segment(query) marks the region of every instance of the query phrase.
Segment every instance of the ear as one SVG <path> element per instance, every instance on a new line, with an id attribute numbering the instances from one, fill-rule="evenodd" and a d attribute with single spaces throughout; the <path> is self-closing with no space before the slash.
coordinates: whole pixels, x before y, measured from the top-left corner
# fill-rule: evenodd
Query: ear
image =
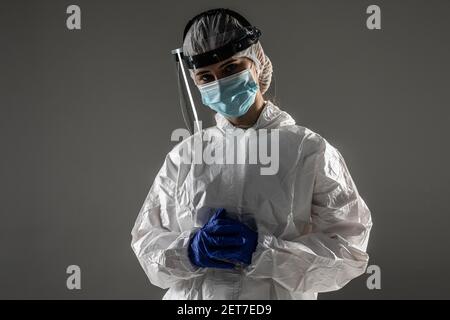
<path id="1" fill-rule="evenodd" d="M 251 72 L 254 80 L 259 86 L 259 78 L 256 65 L 254 61 L 252 59 L 251 61 Z"/>

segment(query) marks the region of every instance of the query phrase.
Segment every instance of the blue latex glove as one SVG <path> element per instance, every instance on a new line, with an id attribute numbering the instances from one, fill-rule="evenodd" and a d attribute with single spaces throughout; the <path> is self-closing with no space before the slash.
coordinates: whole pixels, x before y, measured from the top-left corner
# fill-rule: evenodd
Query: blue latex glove
<path id="1" fill-rule="evenodd" d="M 250 264 L 252 255 L 256 248 L 258 235 L 257 233 L 244 224 L 234 219 L 226 217 L 226 210 L 222 208 L 217 210 L 210 220 L 200 229 L 196 233 L 190 241 L 189 250 L 189 257 L 192 263 L 197 266 L 202 267 L 222 268 L 229 269 L 234 268 L 236 264 Z"/>

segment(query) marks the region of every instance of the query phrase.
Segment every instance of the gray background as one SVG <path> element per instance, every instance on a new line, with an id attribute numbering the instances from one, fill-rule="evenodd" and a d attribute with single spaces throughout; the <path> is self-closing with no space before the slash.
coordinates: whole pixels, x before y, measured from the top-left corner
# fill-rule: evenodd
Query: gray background
<path id="1" fill-rule="evenodd" d="M 450 155 L 448 145 L 450 51 L 449 36 L 449 1 L 200 1 L 4 1 L 0 1 L 0 145 L 1 149 L 0 208 L 0 298 L 79 299 L 133 298 L 160 299 L 164 292 L 150 284 L 130 248 L 130 232 L 138 212 L 165 155 L 171 148 L 170 135 L 173 129 L 185 126 L 179 111 L 173 61 L 169 52 L 180 45 L 183 26 L 194 14 L 213 7 L 228 7 L 239 11 L 263 31 L 262 43 L 274 66 L 277 88 L 277 104 L 294 116 L 298 123 L 321 134 L 341 151 L 357 185 L 373 214 L 374 225 L 369 246 L 370 263 L 382 267 L 381 290 L 367 290 L 365 283 L 367 275 L 358 278 L 340 291 L 320 295 L 321 299 L 450 298 L 449 217 L 449 171 Z M 66 7 L 73 3 L 80 5 L 82 12 L 82 31 L 70 31 L 65 27 Z M 370 31 L 365 27 L 366 7 L 375 3 L 382 8 L 382 30 Z M 66 267 L 73 263 L 82 268 L 82 291 L 66 290 Z"/>

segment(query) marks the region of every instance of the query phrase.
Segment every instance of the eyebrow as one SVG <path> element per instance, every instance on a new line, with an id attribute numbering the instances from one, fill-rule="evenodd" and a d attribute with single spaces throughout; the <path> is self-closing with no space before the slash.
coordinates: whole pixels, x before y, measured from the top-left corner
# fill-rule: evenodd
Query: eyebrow
<path id="1" fill-rule="evenodd" d="M 219 68 L 223 68 L 225 66 L 236 61 L 236 59 L 232 59 L 232 60 L 227 61 L 223 63 L 219 66 Z M 203 70 L 205 71 L 201 71 L 196 74 L 196 76 L 199 76 L 209 72 L 209 70 Z"/>

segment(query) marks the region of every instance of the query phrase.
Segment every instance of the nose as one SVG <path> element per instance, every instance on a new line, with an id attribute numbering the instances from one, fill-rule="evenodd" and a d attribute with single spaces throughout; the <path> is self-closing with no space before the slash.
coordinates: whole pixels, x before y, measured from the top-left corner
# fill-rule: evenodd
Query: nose
<path id="1" fill-rule="evenodd" d="M 225 75 L 221 72 L 219 71 L 217 71 L 213 73 L 214 79 L 216 81 L 222 78 L 226 77 L 226 75 Z"/>
<path id="2" fill-rule="evenodd" d="M 216 81 L 220 79 L 221 78 L 220 74 L 216 73 L 213 74 L 214 80 L 215 81 Z"/>

